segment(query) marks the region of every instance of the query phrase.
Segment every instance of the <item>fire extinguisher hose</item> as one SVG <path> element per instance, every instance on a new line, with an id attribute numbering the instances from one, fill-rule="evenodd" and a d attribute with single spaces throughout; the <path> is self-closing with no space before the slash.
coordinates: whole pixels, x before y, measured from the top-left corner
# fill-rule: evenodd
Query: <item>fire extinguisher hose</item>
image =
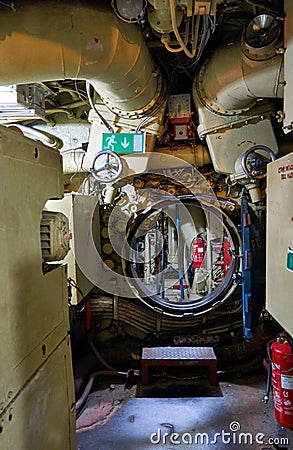
<path id="1" fill-rule="evenodd" d="M 269 358 L 268 369 L 267 379 L 266 388 L 265 394 L 263 398 L 263 402 L 266 404 L 268 403 L 271 389 L 271 385 L 272 367 L 272 363 L 271 358 Z"/>
<path id="2" fill-rule="evenodd" d="M 263 402 L 266 404 L 268 403 L 270 395 L 272 378 L 272 364 L 273 366 L 271 351 L 270 347 L 272 343 L 276 341 L 281 334 L 280 332 L 274 339 L 270 340 L 267 344 L 268 366 L 268 372 L 267 377 L 266 388 L 265 393 L 263 398 Z"/>

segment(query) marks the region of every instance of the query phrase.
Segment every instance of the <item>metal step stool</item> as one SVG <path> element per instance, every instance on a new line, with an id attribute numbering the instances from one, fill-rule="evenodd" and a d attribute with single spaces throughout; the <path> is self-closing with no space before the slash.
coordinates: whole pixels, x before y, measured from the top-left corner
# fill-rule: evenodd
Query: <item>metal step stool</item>
<path id="1" fill-rule="evenodd" d="M 142 385 L 149 385 L 149 366 L 209 366 L 209 376 L 210 384 L 214 386 L 217 382 L 216 380 L 217 360 L 214 351 L 212 347 L 154 347 L 150 348 L 143 348 L 142 357 Z"/>

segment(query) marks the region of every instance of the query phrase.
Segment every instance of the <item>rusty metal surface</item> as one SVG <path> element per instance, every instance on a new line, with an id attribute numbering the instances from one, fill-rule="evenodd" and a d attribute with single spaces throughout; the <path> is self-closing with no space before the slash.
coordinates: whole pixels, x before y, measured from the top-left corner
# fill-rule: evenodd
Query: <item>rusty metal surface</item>
<path id="1" fill-rule="evenodd" d="M 124 385 L 120 384 L 110 384 L 110 379 L 108 388 L 101 389 L 90 394 L 88 398 L 84 409 L 78 417 L 76 421 L 76 428 L 77 432 L 88 430 L 98 425 L 104 425 L 126 402 L 135 397 L 136 391 L 136 386 L 126 391 Z"/>
<path id="2" fill-rule="evenodd" d="M 152 348 L 144 348 L 142 354 L 142 360 L 217 360 L 216 356 L 212 347 L 154 347 Z"/>

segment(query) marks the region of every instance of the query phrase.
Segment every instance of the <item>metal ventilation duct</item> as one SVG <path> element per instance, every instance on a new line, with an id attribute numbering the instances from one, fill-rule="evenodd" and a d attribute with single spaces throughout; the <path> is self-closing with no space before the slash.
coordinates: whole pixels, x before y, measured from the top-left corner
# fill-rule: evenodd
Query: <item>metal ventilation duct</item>
<path id="1" fill-rule="evenodd" d="M 270 16 L 263 14 L 253 19 L 247 28 L 242 40 L 220 49 L 202 67 L 194 84 L 195 94 L 208 109 L 216 114 L 229 115 L 241 114 L 254 106 L 257 99 L 283 97 L 284 76 L 283 71 L 283 56 L 278 49 L 278 40 L 280 32 L 277 26 Z M 256 28 L 254 23 L 257 23 L 257 29 L 254 36 L 251 30 Z M 267 42 L 264 46 L 261 38 Z M 260 32 L 266 30 L 266 35 Z M 265 17 L 269 22 L 268 26 Z M 263 29 L 260 24 L 263 24 Z"/>
<path id="2" fill-rule="evenodd" d="M 212 58 L 204 65 L 199 74 L 196 84 L 196 89 L 203 104 L 213 112 L 225 115 L 241 114 L 253 106 L 258 98 L 274 98 L 283 96 L 283 59 L 282 55 L 275 55 L 275 57 L 260 61 L 250 59 L 242 53 L 240 43 L 238 43 L 226 47 L 216 52 Z"/>
<path id="3" fill-rule="evenodd" d="M 276 29 L 272 20 L 266 21 L 254 18 L 258 25 L 256 33 L 262 40 L 258 46 L 254 40 L 252 45 L 252 33 L 244 33 L 242 39 L 218 50 L 214 54 L 203 66 L 194 81 L 193 88 L 193 95 L 199 118 L 199 124 L 197 130 L 201 139 L 206 138 L 208 147 L 215 170 L 220 173 L 231 174 L 235 173 L 235 164 L 239 157 L 251 147 L 251 136 L 253 136 L 254 145 L 263 145 L 269 147 L 276 155 L 278 151 L 278 146 L 270 118 L 273 112 L 272 104 L 268 101 L 259 101 L 265 99 L 282 97 L 284 87 L 283 56 L 280 49 L 282 45 L 279 38 L 280 34 Z M 269 24 L 268 31 L 262 29 L 259 23 Z M 262 45 L 265 38 L 267 45 Z M 265 37 L 265 32 L 270 35 Z"/>
<path id="4" fill-rule="evenodd" d="M 132 117 L 141 115 L 152 108 L 160 94 L 160 77 L 154 66 L 140 30 L 136 25 L 129 25 L 118 20 L 112 10 L 104 9 L 99 6 L 57 1 L 43 2 L 16 2 L 14 11 L 7 8 L 1 9 L 0 22 L 1 35 L 0 40 L 0 85 L 20 84 L 63 79 L 84 79 L 89 81 L 100 95 L 104 103 L 116 113 Z"/>

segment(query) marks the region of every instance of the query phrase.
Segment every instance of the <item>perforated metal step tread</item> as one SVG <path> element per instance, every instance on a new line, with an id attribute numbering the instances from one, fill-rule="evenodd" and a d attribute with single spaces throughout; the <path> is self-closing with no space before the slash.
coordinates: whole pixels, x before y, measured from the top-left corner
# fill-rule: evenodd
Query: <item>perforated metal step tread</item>
<path id="1" fill-rule="evenodd" d="M 153 347 L 151 348 L 143 348 L 142 357 L 142 384 L 147 385 L 149 382 L 149 367 L 152 366 L 209 366 L 209 378 L 211 384 L 216 384 L 216 375 L 217 359 L 212 347 Z"/>
<path id="2" fill-rule="evenodd" d="M 142 357 L 143 360 L 157 359 L 162 360 L 166 359 L 179 360 L 196 360 L 200 359 L 213 360 L 217 360 L 216 356 L 212 347 L 154 347 L 150 348 L 143 348 Z"/>

